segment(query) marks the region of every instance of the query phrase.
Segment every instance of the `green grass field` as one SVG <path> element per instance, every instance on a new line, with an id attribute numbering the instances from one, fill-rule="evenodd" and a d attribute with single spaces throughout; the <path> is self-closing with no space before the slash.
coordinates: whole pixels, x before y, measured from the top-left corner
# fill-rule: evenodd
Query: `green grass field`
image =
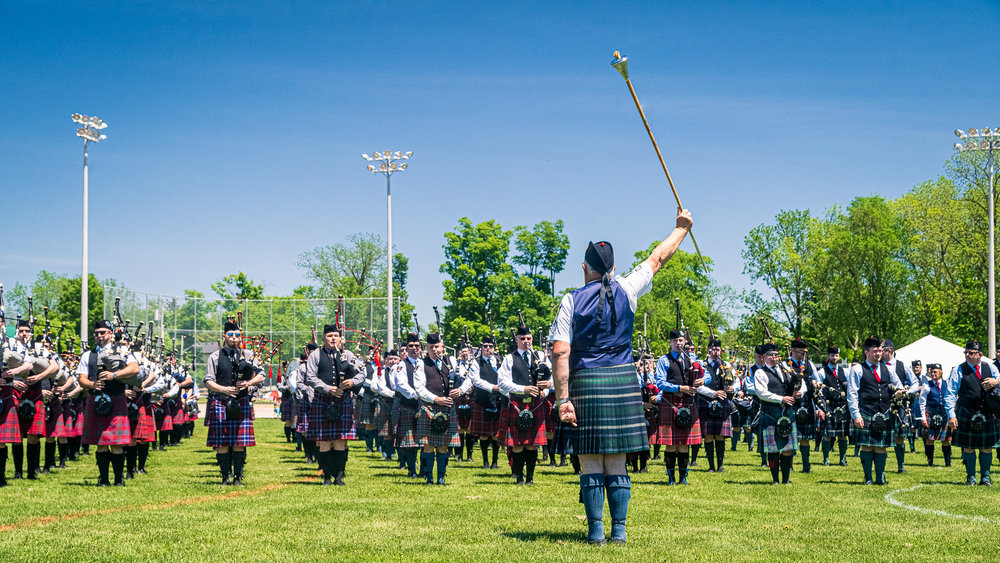
<path id="1" fill-rule="evenodd" d="M 32 483 L 21 479 L 0 490 L 0 561 L 140 560 L 229 561 L 477 561 L 684 560 L 909 560 L 996 561 L 1000 555 L 1000 488 L 960 486 L 965 474 L 959 460 L 950 468 L 927 468 L 922 455 L 908 454 L 908 475 L 889 474 L 889 487 L 861 486 L 860 460 L 849 457 L 849 468 L 815 466 L 812 475 L 793 474 L 791 486 L 770 486 L 770 474 L 758 467 L 759 458 L 745 451 L 727 452 L 727 472 L 708 475 L 704 458 L 689 479 L 691 487 L 666 487 L 662 462 L 654 462 L 648 474 L 635 475 L 626 546 L 593 547 L 582 543 L 586 530 L 582 506 L 577 501 L 578 481 L 569 468 L 538 467 L 534 487 L 514 487 L 502 471 L 484 471 L 478 463 L 450 463 L 448 487 L 425 487 L 353 443 L 346 487 L 319 487 L 318 472 L 285 442 L 279 420 L 256 421 L 258 446 L 250 449 L 245 488 L 220 487 L 214 456 L 204 445 L 205 429 L 199 422 L 194 438 L 167 452 L 150 454 L 149 475 L 139 476 L 124 488 L 97 488 L 93 455 Z M 895 490 L 892 500 L 927 512 L 895 506 L 884 497 Z"/>

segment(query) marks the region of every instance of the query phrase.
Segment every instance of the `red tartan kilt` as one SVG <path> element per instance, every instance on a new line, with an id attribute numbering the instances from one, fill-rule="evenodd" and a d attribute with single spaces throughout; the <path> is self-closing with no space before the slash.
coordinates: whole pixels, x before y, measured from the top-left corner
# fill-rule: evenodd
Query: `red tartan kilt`
<path id="1" fill-rule="evenodd" d="M 56 428 L 54 436 L 67 438 L 76 437 L 74 417 L 75 411 L 71 404 L 63 404 L 61 407 L 61 413 L 57 420 Z"/>
<path id="2" fill-rule="evenodd" d="M 460 431 L 467 431 L 471 423 L 472 415 L 472 411 L 471 406 L 473 401 L 469 393 L 467 393 L 460 396 L 456 401 L 457 421 Z M 458 408 L 464 405 L 471 408 L 462 410 L 464 409 Z"/>
<path id="3" fill-rule="evenodd" d="M 233 446 L 242 447 L 255 445 L 255 437 L 253 425 L 254 411 L 252 403 L 248 397 L 241 397 L 239 400 L 241 408 L 242 420 L 238 421 L 230 421 L 225 419 L 225 406 L 218 398 L 211 396 L 208 401 L 206 413 L 209 428 L 206 446 L 211 447 L 229 447 Z"/>
<path id="4" fill-rule="evenodd" d="M 2 407 L 0 407 L 0 443 L 21 443 L 22 439 L 20 424 L 17 413 L 17 407 L 20 397 L 20 393 L 16 392 L 11 386 L 0 387 L 0 401 L 2 401 Z"/>
<path id="5" fill-rule="evenodd" d="M 173 426 L 176 427 L 182 425 L 186 422 L 186 416 L 183 403 L 184 403 L 184 399 L 176 398 L 174 403 L 175 407 L 172 414 L 173 420 Z"/>
<path id="6" fill-rule="evenodd" d="M 90 395 L 86 398 L 82 443 L 90 445 L 128 445 L 131 441 L 131 430 L 127 415 L 127 402 L 124 395 L 112 396 L 112 412 L 105 416 L 98 416 L 94 410 L 94 396 Z"/>
<path id="7" fill-rule="evenodd" d="M 547 403 L 544 399 L 534 398 L 531 404 L 527 406 L 518 399 L 512 399 L 510 404 L 505 410 L 506 414 L 505 418 L 507 423 L 504 442 L 507 447 L 534 446 L 543 446 L 547 444 L 545 431 L 546 429 Z M 533 407 L 534 418 L 532 427 L 522 431 L 517 425 L 518 410 Z"/>
<path id="8" fill-rule="evenodd" d="M 50 404 L 51 415 L 45 419 L 45 436 L 50 437 L 66 437 L 63 433 L 61 421 L 63 410 L 61 400 L 53 399 Z M 44 415 L 44 404 L 43 406 L 43 417 Z"/>
<path id="9" fill-rule="evenodd" d="M 30 434 L 34 435 L 45 436 L 45 405 L 41 398 L 41 391 L 29 389 L 25 395 L 27 399 L 34 401 L 35 407 L 35 411 L 33 419 L 28 422 L 22 421 L 21 427 L 22 429 L 22 435 L 26 436 Z"/>
<path id="10" fill-rule="evenodd" d="M 170 431 L 174 429 L 173 420 L 169 413 L 164 412 L 164 416 L 159 420 L 153 415 L 154 426 L 156 431 Z M 156 406 L 151 406 L 150 412 L 151 416 Z M 164 407 L 159 404 L 160 409 Z"/>
<path id="11" fill-rule="evenodd" d="M 77 415 L 73 431 L 74 437 L 80 437 L 82 442 L 83 429 L 85 420 L 85 406 L 86 402 L 85 399 L 78 403 L 74 403 L 73 408 Z"/>
<path id="12" fill-rule="evenodd" d="M 487 415 L 483 406 L 473 401 L 472 408 L 472 414 L 467 433 L 479 436 L 487 436 L 496 437 L 499 431 L 500 425 L 500 420 L 490 420 Z"/>
<path id="13" fill-rule="evenodd" d="M 156 433 L 155 424 L 151 411 L 151 407 L 140 403 L 139 410 L 139 417 L 137 422 L 133 428 L 132 436 L 134 440 L 151 442 L 156 440 L 155 431 Z"/>
<path id="14" fill-rule="evenodd" d="M 677 395 L 666 394 L 660 404 L 660 422 L 658 444 L 663 445 L 700 445 L 702 440 L 699 414 L 692 397 L 686 396 L 677 399 Z M 674 408 L 688 407 L 692 414 L 692 424 L 690 428 L 684 429 L 678 428 L 674 421 L 675 416 Z"/>

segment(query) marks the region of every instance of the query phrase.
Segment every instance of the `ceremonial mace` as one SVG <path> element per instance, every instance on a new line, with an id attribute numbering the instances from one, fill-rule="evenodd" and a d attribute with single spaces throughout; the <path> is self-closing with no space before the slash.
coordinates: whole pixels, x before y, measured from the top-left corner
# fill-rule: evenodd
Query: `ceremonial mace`
<path id="1" fill-rule="evenodd" d="M 614 59 L 611 64 L 622 76 L 625 80 L 632 98 L 639 113 L 640 117 L 655 151 L 677 204 L 678 208 L 683 209 L 683 206 L 654 136 L 648 123 L 629 77 L 627 66 L 628 57 L 622 57 L 619 51 L 615 51 L 613 54 Z M 689 235 L 695 249 L 704 268 L 707 274 L 708 269 L 697 243 L 692 232 L 689 229 Z"/>

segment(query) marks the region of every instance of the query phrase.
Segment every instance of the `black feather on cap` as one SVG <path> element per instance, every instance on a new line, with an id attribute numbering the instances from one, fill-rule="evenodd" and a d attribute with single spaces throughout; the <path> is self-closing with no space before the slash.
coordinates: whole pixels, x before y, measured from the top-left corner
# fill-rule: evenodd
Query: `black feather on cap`
<path id="1" fill-rule="evenodd" d="M 106 319 L 102 319 L 95 322 L 94 326 L 94 330 L 102 329 L 113 330 L 113 327 L 110 321 Z"/>
<path id="2" fill-rule="evenodd" d="M 965 350 L 970 351 L 968 350 L 982 352 L 982 347 L 981 343 L 977 340 L 973 339 L 968 341 L 965 346 Z"/>
<path id="3" fill-rule="evenodd" d="M 837 346 L 829 346 L 827 350 L 827 354 L 840 354 L 840 348 Z"/>
<path id="4" fill-rule="evenodd" d="M 495 340 L 491 335 L 487 335 L 481 338 L 481 344 L 494 344 L 495 346 Z"/>
<path id="5" fill-rule="evenodd" d="M 517 336 L 521 336 L 530 335 L 532 334 L 531 330 L 526 326 L 521 326 L 519 327 L 518 327 L 516 332 Z"/>
<path id="6" fill-rule="evenodd" d="M 442 342 L 441 335 L 437 331 L 432 333 L 428 333 L 426 337 L 426 344 L 431 345 L 436 344 Z"/>
<path id="7" fill-rule="evenodd" d="M 224 325 L 224 329 L 223 332 L 237 331 L 242 330 L 236 322 L 231 320 L 227 320 Z"/>
<path id="8" fill-rule="evenodd" d="M 614 255 L 613 248 L 610 242 L 602 241 L 595 243 L 590 241 L 585 253 L 585 260 L 593 269 L 596 272 L 603 275 L 611 271 L 614 266 Z"/>
<path id="9" fill-rule="evenodd" d="M 807 345 L 805 341 L 800 338 L 796 338 L 791 342 L 790 347 L 792 349 L 806 349 Z"/>
<path id="10" fill-rule="evenodd" d="M 673 340 L 674 339 L 681 338 L 684 336 L 682 332 L 678 329 L 672 329 L 669 335 L 669 339 Z"/>
<path id="11" fill-rule="evenodd" d="M 339 332 L 339 331 L 335 325 L 329 324 L 325 324 L 324 327 L 323 332 L 324 336 L 329 333 L 334 332 Z"/>
<path id="12" fill-rule="evenodd" d="M 420 343 L 420 339 L 415 333 L 411 332 L 407 334 L 406 341 L 407 344 L 414 343 Z"/>
<path id="13" fill-rule="evenodd" d="M 882 342 L 877 338 L 873 337 L 869 337 L 864 340 L 863 345 L 863 349 L 867 350 L 871 348 L 880 347 Z"/>

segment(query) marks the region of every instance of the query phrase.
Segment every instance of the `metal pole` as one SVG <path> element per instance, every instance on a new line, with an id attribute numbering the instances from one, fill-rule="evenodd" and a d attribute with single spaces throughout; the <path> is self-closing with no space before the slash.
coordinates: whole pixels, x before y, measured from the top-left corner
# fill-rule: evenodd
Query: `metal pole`
<path id="1" fill-rule="evenodd" d="M 81 349 L 86 349 L 88 340 L 88 309 L 89 305 L 88 300 L 88 161 L 88 154 L 87 152 L 88 142 L 85 138 L 84 147 L 83 172 L 83 233 L 82 256 L 81 301 L 81 326 L 80 331 L 81 345 Z"/>
<path id="2" fill-rule="evenodd" d="M 387 253 L 388 257 L 387 280 L 387 286 L 388 290 L 387 295 L 387 350 L 393 349 L 394 345 L 393 314 L 393 274 L 392 251 L 391 195 L 390 178 L 390 174 L 386 172 L 387 186 Z"/>
<path id="3" fill-rule="evenodd" d="M 989 358 L 996 358 L 996 304 L 995 299 L 996 293 L 995 280 L 995 225 L 994 202 L 995 198 L 994 179 L 994 154 L 991 141 L 988 153 L 989 164 L 989 271 L 988 320 Z"/>

